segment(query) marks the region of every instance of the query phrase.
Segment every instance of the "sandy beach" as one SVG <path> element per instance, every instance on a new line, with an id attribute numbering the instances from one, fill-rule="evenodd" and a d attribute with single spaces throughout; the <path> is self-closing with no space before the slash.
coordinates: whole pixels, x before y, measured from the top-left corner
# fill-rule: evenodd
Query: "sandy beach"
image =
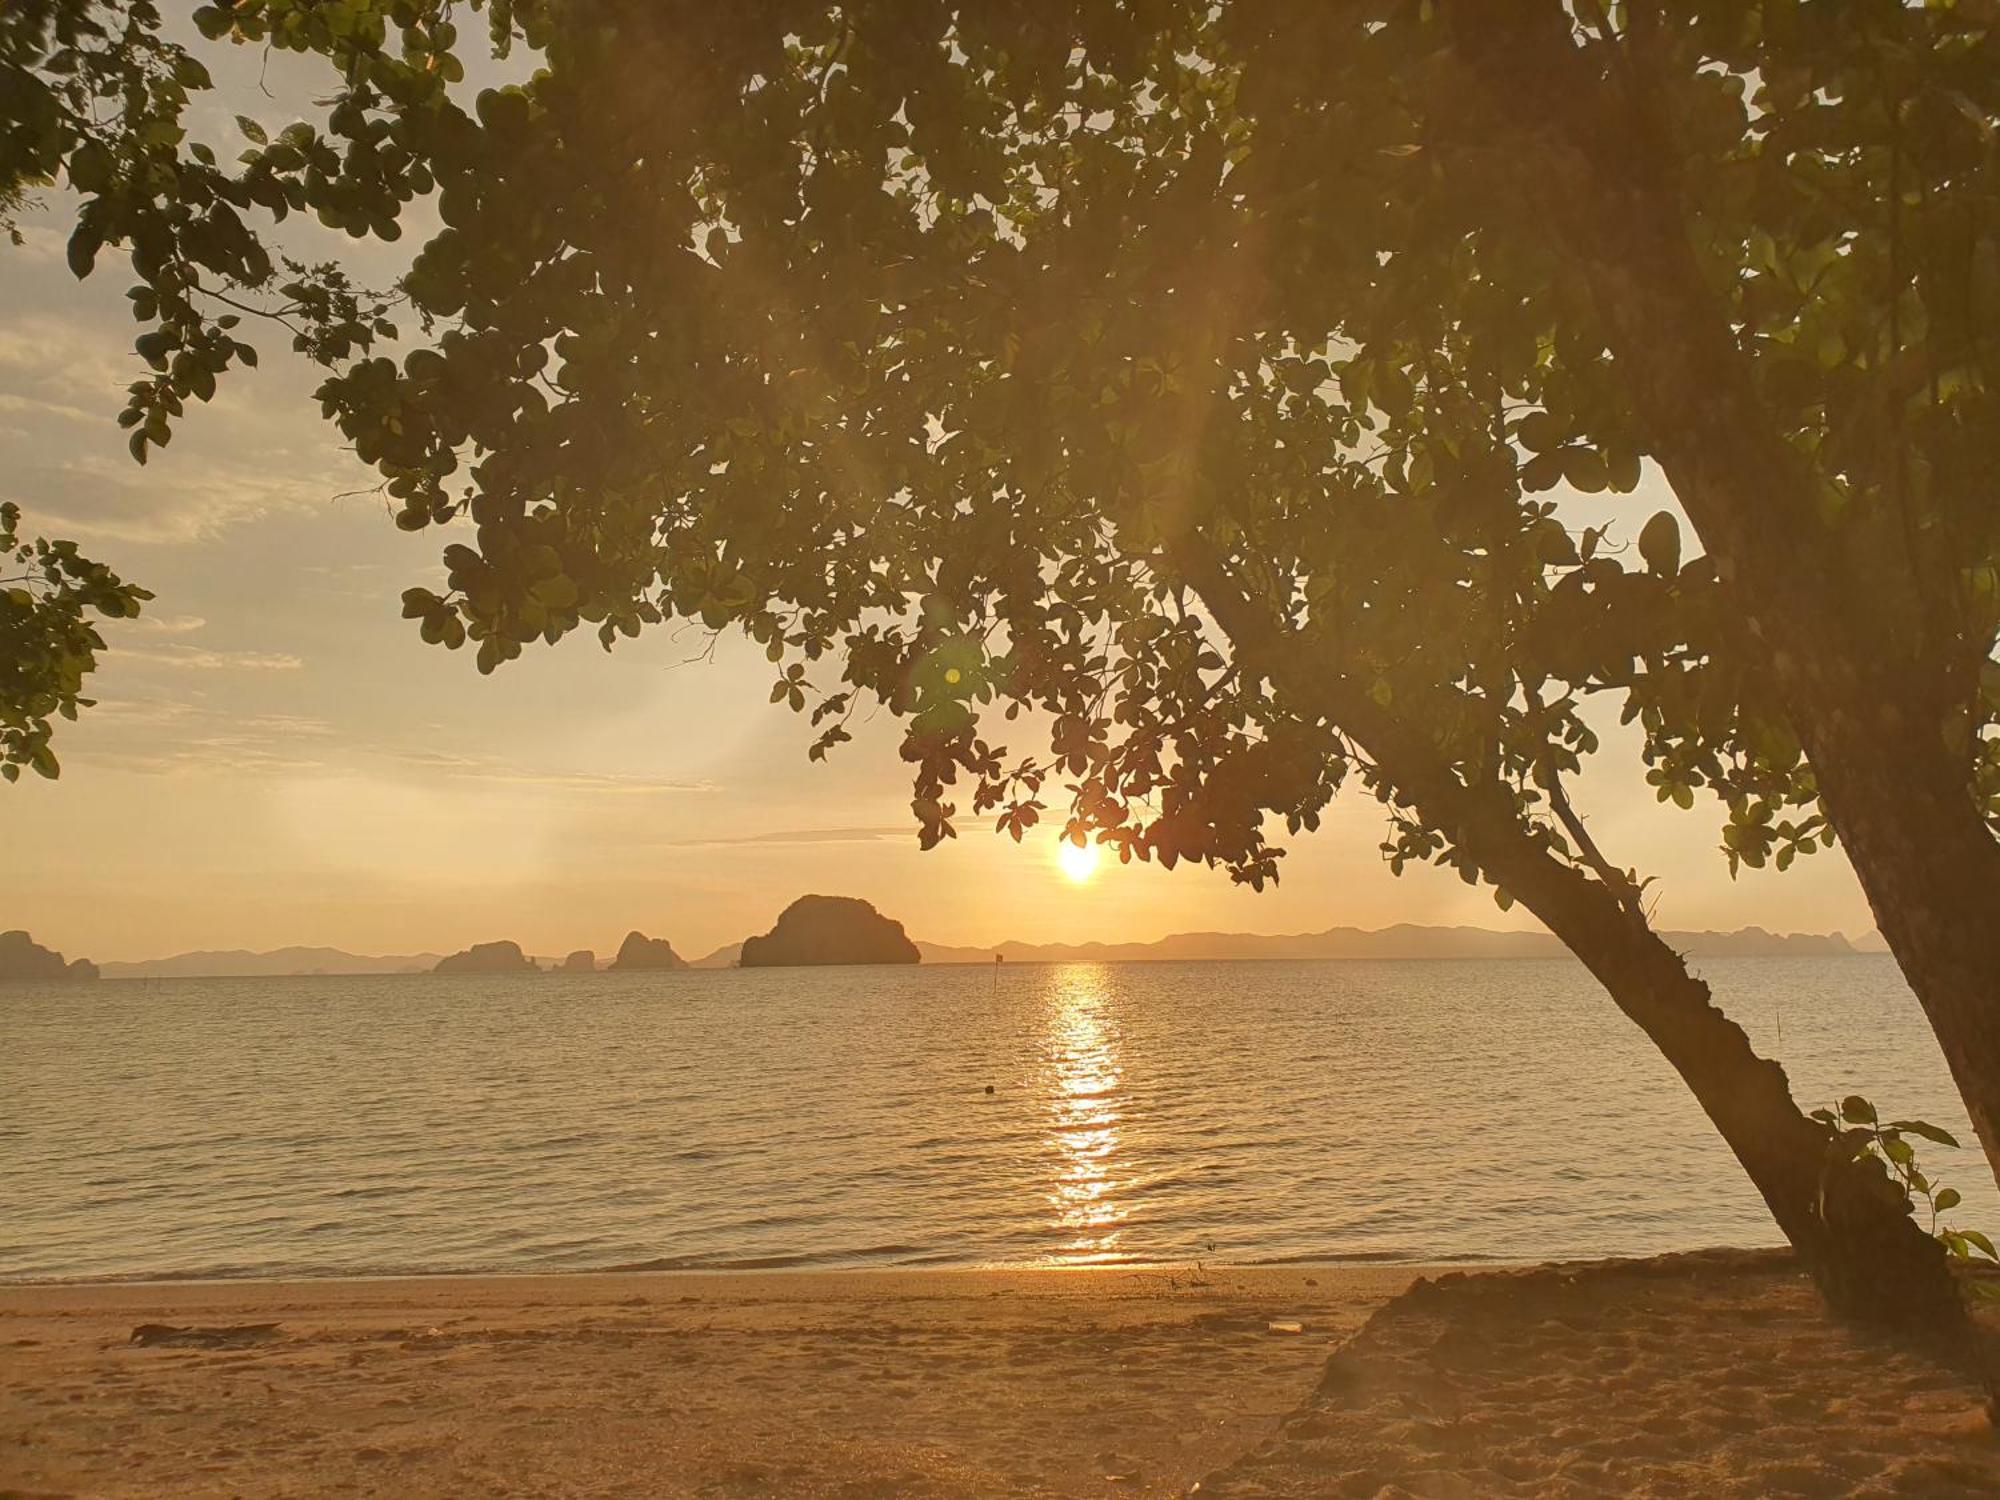
<path id="1" fill-rule="evenodd" d="M 1419 1278 L 1422 1268 L 676 1274 L 0 1288 L 0 1497 L 399 1495 L 803 1497 L 1187 1496 L 1304 1497 L 1985 1495 L 2000 1492 L 2000 1466 L 1983 1391 L 1961 1373 L 1837 1328 L 1781 1256 L 1743 1255 Z M 278 1325 L 221 1348 L 132 1342 L 139 1325 L 207 1326 Z"/>
<path id="2" fill-rule="evenodd" d="M 1283 1270 L 657 1274 L 0 1288 L 0 1495 L 95 1497 L 377 1495 L 900 1497 L 1175 1495 L 1268 1437 L 1312 1388 L 1333 1345 L 1418 1274 L 1413 1267 Z M 137 1324 L 214 1325 L 278 1322 L 273 1338 L 233 1349 L 131 1344 Z"/>

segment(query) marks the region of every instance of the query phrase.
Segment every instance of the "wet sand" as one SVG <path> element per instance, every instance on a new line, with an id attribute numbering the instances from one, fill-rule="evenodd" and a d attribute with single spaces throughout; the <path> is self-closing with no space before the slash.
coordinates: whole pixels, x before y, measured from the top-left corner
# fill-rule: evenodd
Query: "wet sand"
<path id="1" fill-rule="evenodd" d="M 1790 1261 L 1762 1252 L 1464 1274 L 1382 1266 L 1231 1270 L 676 1274 L 0 1288 L 0 1497 L 617 1496 L 745 1500 L 1123 1496 L 1368 1497 L 1372 1500 L 1480 1500 L 1484 1497 L 1961 1496 L 2000 1494 L 2000 1460 L 1983 1388 L 1961 1372 L 1834 1324 Z M 235 1347 L 132 1343 L 138 1324 L 278 1326 Z"/>

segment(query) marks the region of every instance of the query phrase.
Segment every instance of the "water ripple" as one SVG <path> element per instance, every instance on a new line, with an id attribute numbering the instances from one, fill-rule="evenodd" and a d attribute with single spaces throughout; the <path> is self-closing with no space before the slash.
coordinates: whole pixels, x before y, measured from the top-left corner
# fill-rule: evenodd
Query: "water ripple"
<path id="1" fill-rule="evenodd" d="M 522 979 L 406 977 L 101 983 L 86 990 L 13 986 L 0 1002 L 0 1278 L 292 1275 L 472 1270 L 1519 1259 L 1774 1241 L 1763 1207 L 1670 1069 L 1572 963 L 1294 963 L 755 971 Z M 1705 966 L 1723 1004 L 1788 1065 L 1809 1103 L 1856 1091 L 1959 1129 L 1964 1119 L 1916 1005 L 1886 959 L 1713 961 Z M 1965 1196 L 1965 1222 L 1994 1224 L 2000 1204 L 1976 1152 L 1936 1163 Z"/>

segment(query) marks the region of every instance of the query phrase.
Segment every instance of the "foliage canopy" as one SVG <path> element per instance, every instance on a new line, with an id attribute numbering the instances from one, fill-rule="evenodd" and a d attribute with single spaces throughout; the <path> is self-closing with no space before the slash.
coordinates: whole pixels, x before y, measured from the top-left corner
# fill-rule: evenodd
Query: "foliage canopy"
<path id="1" fill-rule="evenodd" d="M 906 1 L 704 7 L 579 0 L 490 5 L 476 45 L 436 2 L 243 0 L 194 12 L 202 37 L 323 55 L 338 80 L 323 115 L 275 128 L 244 118 L 240 155 L 187 133 L 209 70 L 142 5 L 39 2 L 6 17 L 7 169 L 64 178 L 84 199 L 69 256 L 87 274 L 107 244 L 130 249 L 144 379 L 123 416 L 140 458 L 253 347 L 238 319 L 255 307 L 333 370 L 319 397 L 417 529 L 469 517 L 474 531 L 445 548 L 450 590 L 404 596 L 427 641 L 472 648 L 482 670 L 585 625 L 607 643 L 671 616 L 748 630 L 774 661 L 773 699 L 811 713 L 827 750 L 863 697 L 903 714 L 923 841 L 947 837 L 969 805 L 1019 837 L 1060 782 L 1075 816 L 1129 857 L 1220 861 L 1253 882 L 1276 871 L 1266 828 L 1307 829 L 1352 771 L 1390 791 L 1340 726 L 1228 650 L 1191 584 L 1219 575 L 1321 670 L 1426 737 L 1465 780 L 1508 780 L 1532 812 L 1595 743 L 1578 703 L 1611 692 L 1641 726 L 1660 799 L 1724 798 L 1730 861 L 1783 863 L 1830 840 L 1811 771 L 1728 582 L 1668 513 L 1579 524 L 1548 492 L 1630 493 L 1669 413 L 1647 409 L 1592 276 L 1550 218 L 1606 211 L 1571 158 L 1495 132 L 1463 21 L 1413 3 L 950 7 Z M 1632 70 L 1758 393 L 1819 485 L 1801 563 L 1832 562 L 1865 627 L 1937 682 L 1938 718 L 1989 811 L 2000 806 L 1997 519 L 1985 489 L 1997 438 L 1988 309 L 2000 295 L 1993 132 L 2000 78 L 1986 7 L 1880 3 L 1583 7 L 1522 97 L 1559 87 L 1565 69 Z M 272 251 L 263 226 L 302 212 L 348 234 L 396 238 L 422 199 L 441 217 L 393 301 Z M 477 53 L 518 46 L 546 65 L 522 86 L 463 86 Z M 1447 831 L 1401 815 L 1392 858 L 1458 858 Z M 1028 707 L 1047 721 L 1047 748 L 1011 754 L 993 723 Z M 381 349 L 398 326 L 420 344 L 398 362 Z"/>
<path id="2" fill-rule="evenodd" d="M 104 565 L 83 557 L 74 542 L 19 536 L 20 510 L 13 502 L 0 502 L 0 778 L 15 782 L 25 765 L 48 779 L 58 776 L 61 766 L 51 746 L 54 716 L 74 721 L 94 701 L 81 695 L 85 680 L 105 644 L 90 616 L 114 619 L 136 616 L 151 593 L 125 582 Z"/>

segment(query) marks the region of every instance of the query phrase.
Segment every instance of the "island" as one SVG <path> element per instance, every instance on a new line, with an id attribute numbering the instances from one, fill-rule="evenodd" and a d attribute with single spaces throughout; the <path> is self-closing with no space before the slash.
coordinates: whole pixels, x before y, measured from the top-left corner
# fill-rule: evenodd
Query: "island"
<path id="1" fill-rule="evenodd" d="M 575 972 L 594 973 L 596 969 L 596 960 L 593 950 L 576 950 L 569 954 L 560 966 L 560 971 L 567 973 Z"/>
<path id="2" fill-rule="evenodd" d="M 615 959 L 609 967 L 614 972 L 642 970 L 669 970 L 689 967 L 686 960 L 677 954 L 668 940 L 652 938 L 634 930 L 626 936 Z"/>
<path id="3" fill-rule="evenodd" d="M 85 958 L 67 962 L 62 954 L 35 943 L 25 930 L 11 930 L 0 934 L 0 981 L 71 981 L 96 980 L 99 976 L 98 967 Z"/>
<path id="4" fill-rule="evenodd" d="M 805 895 L 786 908 L 770 933 L 744 940 L 740 958 L 741 967 L 878 964 L 914 964 L 920 961 L 919 950 L 906 934 L 902 924 L 879 913 L 871 904 L 858 898 Z"/>
<path id="5" fill-rule="evenodd" d="M 536 973 L 538 969 L 518 945 L 510 940 L 477 944 L 440 960 L 431 972 L 441 974 L 458 973 L 468 974 Z"/>

